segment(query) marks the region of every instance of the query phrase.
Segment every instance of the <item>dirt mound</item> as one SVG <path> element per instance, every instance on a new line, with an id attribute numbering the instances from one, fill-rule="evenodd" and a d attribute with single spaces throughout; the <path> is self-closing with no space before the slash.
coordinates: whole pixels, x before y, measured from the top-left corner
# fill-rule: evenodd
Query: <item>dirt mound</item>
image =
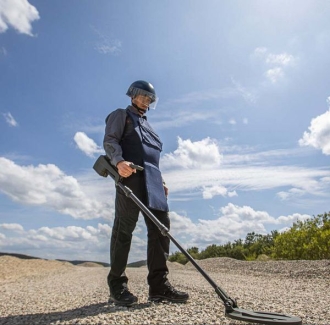
<path id="1" fill-rule="evenodd" d="M 177 262 L 167 262 L 167 265 L 170 270 L 172 269 L 176 269 L 181 270 L 185 269 L 185 266 L 184 265 Z"/>
<path id="2" fill-rule="evenodd" d="M 98 263 L 92 262 L 82 262 L 84 263 L 77 264 L 77 266 L 86 267 L 102 267 L 104 266 Z"/>
<path id="3" fill-rule="evenodd" d="M 34 259 L 21 259 L 16 257 L 8 256 L 0 256 L 0 281 L 12 281 L 21 277 L 34 275 L 41 274 L 47 274 L 51 272 L 62 270 L 74 267 L 71 263 L 52 260 Z"/>
<path id="4" fill-rule="evenodd" d="M 211 258 L 195 261 L 206 271 L 214 272 L 221 271 L 233 272 L 236 274 L 243 274 L 241 275 L 251 274 L 255 275 L 262 274 L 271 276 L 275 274 L 281 275 L 287 277 L 297 277 L 318 278 L 316 277 L 326 278 L 330 278 L 330 260 L 279 260 L 257 261 L 244 261 L 226 257 L 219 257 L 217 258 Z M 187 270 L 195 268 L 189 261 L 185 266 Z"/>

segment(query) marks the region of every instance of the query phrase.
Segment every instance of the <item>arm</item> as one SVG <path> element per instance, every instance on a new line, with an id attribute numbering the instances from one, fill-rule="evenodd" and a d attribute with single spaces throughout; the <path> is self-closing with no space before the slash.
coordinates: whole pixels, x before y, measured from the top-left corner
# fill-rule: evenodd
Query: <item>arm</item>
<path id="1" fill-rule="evenodd" d="M 163 178 L 162 179 L 163 186 L 164 188 L 165 196 L 167 197 L 169 193 L 169 190 Z"/>
<path id="2" fill-rule="evenodd" d="M 118 109 L 107 116 L 106 123 L 105 134 L 103 143 L 105 151 L 107 155 L 110 159 L 111 164 L 117 167 L 119 175 L 123 177 L 129 177 L 132 173 L 136 173 L 136 169 L 134 169 L 129 166 L 131 163 L 124 160 L 122 156 L 122 149 L 120 143 L 125 129 L 126 117 L 127 117 L 126 110 Z"/>
<path id="3" fill-rule="evenodd" d="M 122 149 L 120 145 L 120 141 L 121 141 L 125 126 L 126 116 L 126 110 L 118 109 L 110 114 L 107 118 L 106 121 L 105 135 L 104 138 L 103 145 L 106 153 L 109 158 L 112 165 L 117 166 L 118 162 L 123 161 L 122 153 Z"/>

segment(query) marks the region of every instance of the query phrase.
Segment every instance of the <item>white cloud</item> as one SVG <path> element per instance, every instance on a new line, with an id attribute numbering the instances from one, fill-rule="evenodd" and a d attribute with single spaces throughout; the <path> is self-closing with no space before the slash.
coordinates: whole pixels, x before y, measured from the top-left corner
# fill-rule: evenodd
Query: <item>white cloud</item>
<path id="1" fill-rule="evenodd" d="M 69 215 L 75 218 L 90 219 L 101 217 L 108 218 L 112 217 L 113 209 L 108 200 L 101 201 L 94 196 L 99 192 L 91 193 L 88 185 L 84 187 L 72 176 L 65 175 L 58 167 L 52 164 L 33 166 L 21 166 L 16 164 L 12 161 L 0 156 L 0 190 L 14 201 L 23 204 L 38 206 L 42 206 L 46 208 L 50 208 L 60 213 Z"/>
<path id="2" fill-rule="evenodd" d="M 93 31 L 98 35 L 98 40 L 95 46 L 95 50 L 100 53 L 103 54 L 109 54 L 116 55 L 120 53 L 121 51 L 122 43 L 120 40 L 116 39 L 111 39 L 96 28 L 94 26 L 90 26 Z"/>
<path id="3" fill-rule="evenodd" d="M 248 206 L 244 206 L 242 207 L 229 203 L 228 205 L 220 209 L 221 213 L 228 218 L 232 220 L 243 220 L 247 221 L 248 220 L 258 222 L 272 223 L 276 223 L 274 218 L 270 216 L 267 212 L 263 211 L 256 211 L 252 208 Z"/>
<path id="4" fill-rule="evenodd" d="M 287 216 L 281 216 L 277 218 L 271 216 L 265 211 L 257 211 L 249 206 L 239 206 L 229 203 L 227 206 L 220 208 L 218 218 L 214 220 L 199 219 L 195 224 L 188 217 L 171 213 L 171 227 L 172 233 L 185 239 L 186 243 L 186 247 L 196 246 L 203 249 L 207 245 L 216 243 L 223 244 L 229 241 L 233 241 L 241 238 L 245 238 L 246 234 L 253 231 L 260 234 L 268 234 L 265 225 L 278 225 L 283 227 L 291 225 L 298 220 L 305 220 L 310 216 L 297 213 Z"/>
<path id="5" fill-rule="evenodd" d="M 3 115 L 5 119 L 9 126 L 13 126 L 14 127 L 18 126 L 18 124 L 17 122 L 14 118 L 10 112 L 6 113 L 3 113 Z"/>
<path id="6" fill-rule="evenodd" d="M 300 146 L 310 146 L 322 150 L 323 154 L 330 155 L 330 108 L 328 111 L 312 119 L 309 128 L 308 126 L 309 131 L 305 131 L 302 138 L 298 141 Z"/>
<path id="7" fill-rule="evenodd" d="M 200 91 L 196 91 L 185 94 L 182 97 L 168 100 L 158 104 L 161 108 L 159 111 L 157 108 L 157 121 L 153 122 L 153 127 L 157 130 L 180 127 L 201 121 L 218 125 L 222 124 L 221 113 L 228 110 L 228 106 L 222 103 L 228 99 L 231 99 L 231 107 L 233 100 L 241 101 L 242 99 L 249 104 L 255 103 L 257 97 L 254 92 L 243 87 L 236 81 L 232 78 L 233 87 L 228 87 L 217 89 L 208 89 Z"/>
<path id="8" fill-rule="evenodd" d="M 267 55 L 265 60 L 267 64 L 284 66 L 289 65 L 294 63 L 296 59 L 291 55 L 286 53 L 278 54 L 273 54 L 271 53 Z"/>
<path id="9" fill-rule="evenodd" d="M 41 227 L 37 229 L 24 230 L 23 226 L 16 224 L 0 224 L 1 231 L 0 236 L 0 246 L 4 250 L 52 259 L 56 258 L 90 260 L 107 262 L 109 254 L 109 240 L 112 230 L 109 225 L 98 223 L 97 226 L 80 227 L 76 226 L 60 227 Z M 171 227 L 171 234 L 186 247 L 196 246 L 202 249 L 211 244 L 221 244 L 241 238 L 245 238 L 246 234 L 253 231 L 262 234 L 268 234 L 265 225 L 278 225 L 282 227 L 289 227 L 298 220 L 305 220 L 310 216 L 297 213 L 288 216 L 272 217 L 265 211 L 258 211 L 249 206 L 240 206 L 229 203 L 228 205 L 220 208 L 216 219 L 212 220 L 200 219 L 194 223 L 189 217 L 170 211 Z M 134 231 L 130 255 L 130 261 L 136 261 L 146 258 L 146 233 Z M 178 248 L 171 244 L 171 250 L 174 251 Z M 140 218 L 138 224 L 142 226 L 143 218 Z"/>
<path id="10" fill-rule="evenodd" d="M 310 215 L 304 214 L 295 213 L 292 215 L 284 216 L 280 216 L 277 220 L 278 224 L 293 224 L 294 222 L 301 221 L 305 221 L 311 217 Z"/>
<path id="11" fill-rule="evenodd" d="M 286 191 L 281 191 L 277 193 L 277 195 L 280 199 L 284 201 L 285 200 L 290 200 L 290 199 L 302 196 L 305 194 L 305 191 L 298 188 L 291 188 L 289 191 L 285 192 Z"/>
<path id="12" fill-rule="evenodd" d="M 183 168 L 198 168 L 196 169 L 212 168 L 216 167 L 220 165 L 222 159 L 222 155 L 220 154 L 218 146 L 216 142 L 208 137 L 200 141 L 193 142 L 189 139 L 183 140 L 178 136 L 178 148 L 174 152 L 169 154 L 165 154 L 161 162 L 162 167 L 166 168 L 175 166 Z"/>
<path id="13" fill-rule="evenodd" d="M 9 249 L 12 251 L 25 253 L 29 255 L 35 250 L 35 255 L 47 258 L 63 258 L 78 259 L 76 254 L 81 255 L 82 259 L 99 260 L 108 261 L 107 254 L 101 258 L 102 251 L 106 252 L 109 248 L 109 240 L 112 228 L 108 225 L 99 223 L 97 227 L 87 226 L 86 228 L 74 226 L 62 227 L 43 227 L 36 229 L 25 230 L 21 225 L 15 224 L 0 224 L 0 227 L 6 231 L 12 231 L 5 236 L 6 240 L 1 243 L 2 249 Z M 13 232 L 17 233 L 16 237 Z M 61 256 L 55 255 L 53 254 L 58 254 Z M 101 256 L 98 258 L 94 257 Z"/>
<path id="14" fill-rule="evenodd" d="M 213 197 L 216 187 L 219 186 L 229 189 L 234 189 L 237 191 L 244 191 L 277 190 L 280 194 L 277 195 L 284 200 L 286 194 L 280 192 L 284 188 L 294 188 L 307 195 L 311 195 L 324 197 L 329 189 L 329 183 L 323 180 L 330 176 L 330 170 L 322 168 L 309 168 L 297 166 L 289 166 L 277 163 L 287 155 L 295 156 L 299 156 L 302 150 L 275 150 L 263 152 L 253 152 L 253 148 L 244 152 L 238 147 L 238 154 L 222 155 L 216 143 L 207 143 L 210 139 L 205 139 L 196 143 L 186 139 L 187 145 L 179 137 L 178 148 L 173 153 L 167 154 L 162 157 L 161 164 L 163 171 L 163 176 L 169 188 L 171 193 L 176 195 L 176 199 L 180 196 L 184 195 L 185 200 L 193 199 L 199 194 L 207 198 Z M 296 195 L 290 198 L 297 200 L 301 197 Z M 199 152 L 201 146 L 204 150 Z M 212 144 L 211 148 L 207 145 Z M 236 192 L 230 194 L 235 195 Z"/>
<path id="15" fill-rule="evenodd" d="M 232 125 L 236 125 L 237 124 L 236 120 L 232 118 L 233 119 L 230 119 L 228 123 Z"/>
<path id="16" fill-rule="evenodd" d="M 32 22 L 39 19 L 40 17 L 37 9 L 26 0 L 0 0 L 0 33 L 5 32 L 9 27 L 13 27 L 15 29 L 20 33 L 25 34 L 32 36 Z"/>
<path id="17" fill-rule="evenodd" d="M 266 54 L 268 50 L 266 49 L 268 48 L 263 47 L 259 47 L 254 50 L 254 55 L 258 57 L 262 57 L 263 58 Z"/>
<path id="18" fill-rule="evenodd" d="M 254 50 L 254 54 L 253 55 L 258 58 L 263 60 L 266 64 L 273 66 L 284 66 L 293 65 L 297 62 L 297 58 L 292 55 L 285 52 L 283 53 L 278 54 L 270 53 L 268 49 L 264 47 L 259 47 Z"/>
<path id="19" fill-rule="evenodd" d="M 254 50 L 253 57 L 257 58 L 263 62 L 266 66 L 270 66 L 265 73 L 266 78 L 270 80 L 272 83 L 276 83 L 285 76 L 285 70 L 287 67 L 296 65 L 298 61 L 298 58 L 292 55 L 285 52 L 278 54 L 270 53 L 268 49 L 264 47 L 259 47 Z"/>
<path id="20" fill-rule="evenodd" d="M 212 121 L 217 124 L 221 124 L 221 121 L 219 119 L 219 114 L 215 111 L 210 110 L 208 111 L 194 111 L 190 109 L 188 113 L 184 110 L 177 111 L 167 117 L 166 113 L 160 116 L 160 122 L 154 122 L 153 125 L 157 130 L 163 129 L 174 128 L 178 128 L 183 126 L 188 125 L 197 121 L 208 121 L 206 122 Z"/>
<path id="21" fill-rule="evenodd" d="M 121 51 L 122 42 L 118 40 L 111 40 L 113 41 L 107 40 L 107 41 L 103 41 L 103 43 L 97 43 L 97 46 L 96 44 L 95 48 L 99 53 L 104 54 L 119 54 Z"/>
<path id="22" fill-rule="evenodd" d="M 212 199 L 214 196 L 219 195 L 223 196 L 224 197 L 228 195 L 228 191 L 225 187 L 217 185 L 208 187 L 204 186 L 203 189 L 202 194 L 204 199 Z"/>
<path id="23" fill-rule="evenodd" d="M 196 232 L 197 230 L 197 225 L 194 224 L 190 218 L 186 216 L 182 216 L 177 213 L 173 211 L 169 211 L 169 215 L 171 222 L 171 233 L 183 233 L 183 234 L 187 233 Z"/>
<path id="24" fill-rule="evenodd" d="M 236 191 L 230 191 L 229 193 L 228 191 L 228 196 L 231 197 L 239 196 L 238 195 Z"/>
<path id="25" fill-rule="evenodd" d="M 21 225 L 14 223 L 9 224 L 7 223 L 3 223 L 5 224 L 0 224 L 0 228 L 7 230 L 11 230 L 13 231 L 20 232 L 24 230 L 24 229 Z"/>
<path id="26" fill-rule="evenodd" d="M 232 83 L 234 84 L 235 88 L 241 95 L 245 101 L 251 104 L 255 103 L 257 98 L 256 94 L 253 92 L 245 88 L 238 82 L 235 79 L 231 78 Z"/>
<path id="27" fill-rule="evenodd" d="M 241 93 L 238 89 L 237 89 L 230 87 L 226 87 L 228 88 L 214 89 L 210 89 L 202 91 L 197 91 L 191 92 L 177 99 L 171 100 L 166 103 L 172 105 L 184 104 L 188 104 L 189 106 L 194 105 L 198 106 L 201 102 L 204 102 L 216 99 L 221 99 L 235 97 L 239 95 L 240 97 Z"/>
<path id="28" fill-rule="evenodd" d="M 268 79 L 273 83 L 275 83 L 284 76 L 283 69 L 280 67 L 277 67 L 267 70 L 265 74 Z"/>
<path id="29" fill-rule="evenodd" d="M 103 224 L 99 223 L 95 226 L 90 226 L 82 227 L 78 226 L 56 227 L 42 227 L 35 229 L 25 230 L 21 225 L 15 224 L 0 224 L 0 228 L 4 232 L 0 234 L 0 249 L 10 252 L 20 253 L 44 258 L 55 259 L 85 260 L 109 262 L 109 246 L 112 229 L 108 224 Z M 133 233 L 132 246 L 130 253 L 130 262 L 146 259 L 146 234 L 144 233 L 142 238 L 136 236 L 136 232 Z M 140 218 L 138 224 L 141 224 L 143 218 Z"/>
<path id="30" fill-rule="evenodd" d="M 77 132 L 74 137 L 74 141 L 75 141 L 79 149 L 83 152 L 88 156 L 90 157 L 94 157 L 94 154 L 100 153 L 104 153 L 104 151 L 101 147 L 96 144 L 94 140 L 90 138 L 83 132 Z"/>

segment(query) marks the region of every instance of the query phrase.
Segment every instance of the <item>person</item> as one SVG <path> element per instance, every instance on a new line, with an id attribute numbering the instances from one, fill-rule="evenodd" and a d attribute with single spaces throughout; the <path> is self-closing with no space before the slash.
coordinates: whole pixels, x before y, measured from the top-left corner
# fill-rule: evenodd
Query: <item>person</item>
<path id="1" fill-rule="evenodd" d="M 122 183 L 131 189 L 136 196 L 155 216 L 165 227 L 170 228 L 169 210 L 167 201 L 168 189 L 163 180 L 159 167 L 160 152 L 162 151 L 162 142 L 147 120 L 146 114 L 149 108 L 155 108 L 158 100 L 153 84 L 139 79 L 131 84 L 126 94 L 131 98 L 131 104 L 125 109 L 120 108 L 107 115 L 104 139 L 104 149 L 112 165 L 116 166 L 119 174 L 122 178 Z M 170 283 L 167 277 L 169 272 L 166 262 L 169 255 L 170 240 L 167 236 L 163 236 L 157 227 L 121 189 L 116 187 L 115 216 L 110 243 L 110 253 L 111 267 L 107 279 L 110 292 L 109 300 L 117 305 L 129 306 L 137 302 L 138 298 L 128 290 L 128 278 L 125 272 L 133 234 L 140 211 L 144 217 L 147 230 L 147 263 L 148 271 L 147 280 L 149 287 L 149 301 L 155 302 L 166 301 L 178 303 L 185 303 L 190 298 L 187 293 L 176 290 Z M 144 171 L 138 171 L 130 166 L 131 163 L 142 166 Z"/>

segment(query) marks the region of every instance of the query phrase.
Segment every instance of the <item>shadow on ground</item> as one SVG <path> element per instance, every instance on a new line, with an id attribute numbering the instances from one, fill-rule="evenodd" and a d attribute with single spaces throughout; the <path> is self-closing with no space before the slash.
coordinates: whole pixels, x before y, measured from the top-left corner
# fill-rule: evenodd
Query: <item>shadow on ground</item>
<path id="1" fill-rule="evenodd" d="M 137 304 L 131 307 L 119 307 L 112 304 L 106 303 L 99 303 L 81 307 L 74 309 L 61 312 L 41 313 L 32 314 L 16 315 L 8 316 L 4 317 L 0 317 L 0 324 L 12 325 L 13 324 L 17 325 L 20 324 L 24 325 L 31 324 L 40 324 L 44 325 L 53 324 L 57 322 L 65 322 L 70 321 L 75 319 L 76 321 L 73 323 L 79 324 L 79 319 L 96 316 L 102 314 L 107 314 L 125 310 L 129 310 L 134 311 L 134 310 L 147 308 L 151 305 L 149 303 L 145 303 Z"/>

